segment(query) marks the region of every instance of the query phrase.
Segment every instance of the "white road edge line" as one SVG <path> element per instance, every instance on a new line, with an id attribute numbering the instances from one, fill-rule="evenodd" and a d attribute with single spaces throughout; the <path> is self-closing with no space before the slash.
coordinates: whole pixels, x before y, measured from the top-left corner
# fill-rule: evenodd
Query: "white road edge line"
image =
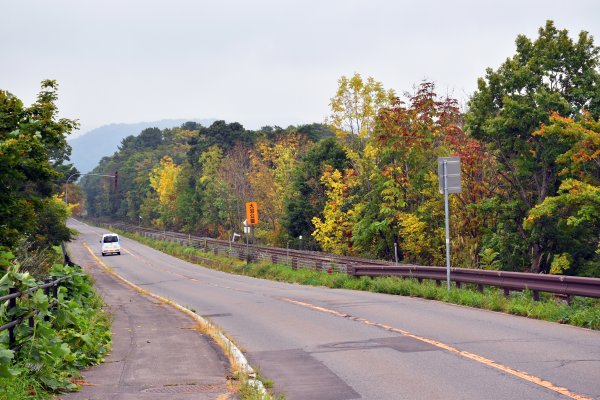
<path id="1" fill-rule="evenodd" d="M 264 395 L 267 393 L 265 388 L 261 381 L 256 378 L 256 373 L 247 360 L 241 350 L 214 325 L 211 322 L 185 307 L 173 301 L 142 288 L 123 277 L 114 271 L 101 260 L 97 256 L 85 241 L 84 246 L 100 266 L 107 272 L 142 294 L 149 296 L 167 304 L 188 315 L 198 322 L 206 331 L 211 336 L 216 334 L 216 343 L 222 343 L 223 351 L 232 355 L 236 362 L 242 370 L 249 378 L 248 382 Z"/>

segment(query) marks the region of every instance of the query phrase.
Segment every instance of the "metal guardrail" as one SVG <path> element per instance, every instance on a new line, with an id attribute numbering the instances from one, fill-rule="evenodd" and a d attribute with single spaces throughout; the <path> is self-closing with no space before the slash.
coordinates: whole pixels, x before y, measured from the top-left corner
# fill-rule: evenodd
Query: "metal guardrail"
<path id="1" fill-rule="evenodd" d="M 143 227 L 119 223 L 115 223 L 110 226 L 157 239 L 161 239 L 201 248 L 208 252 L 236 257 L 240 259 L 263 260 L 289 265 L 294 269 L 307 268 L 321 271 L 346 273 L 353 276 L 394 276 L 414 278 L 420 281 L 424 279 L 434 280 L 438 284 L 446 280 L 446 271 L 445 267 L 406 265 L 395 265 L 390 262 L 353 257 L 340 256 L 319 252 L 295 250 L 263 246 L 250 245 L 247 250 L 245 244 L 236 243 L 204 237 L 198 237 L 177 232 L 161 231 Z M 533 292 L 533 298 L 538 301 L 540 291 L 569 297 L 578 296 L 600 298 L 600 279 L 596 278 L 565 276 L 473 269 L 451 268 L 451 279 L 459 288 L 463 284 L 475 284 L 481 292 L 486 285 L 503 289 L 507 296 L 511 290 L 529 290 Z"/>
<path id="2" fill-rule="evenodd" d="M 195 247 L 214 254 L 219 254 L 244 260 L 248 259 L 251 261 L 264 260 L 289 266 L 294 269 L 309 269 L 318 271 L 347 273 L 347 266 L 355 263 L 379 265 L 385 264 L 386 261 L 346 256 L 342 256 L 319 252 L 255 245 L 248 246 L 244 243 L 231 243 L 225 240 L 221 240 L 205 237 L 200 237 L 176 232 L 164 231 L 121 223 L 113 223 L 104 225 L 135 233 L 154 239 L 165 240 Z"/>
<path id="3" fill-rule="evenodd" d="M 600 298 L 600 279 L 594 278 L 512 272 L 473 269 L 451 268 L 451 280 L 459 287 L 464 283 L 477 285 L 479 290 L 483 291 L 483 286 L 492 286 L 504 289 L 506 295 L 511 290 L 531 290 L 535 300 L 539 300 L 539 293 L 544 292 L 568 296 L 578 296 Z M 367 265 L 353 265 L 348 268 L 348 274 L 355 276 L 395 276 L 416 278 L 420 281 L 424 279 L 435 280 L 438 285 L 446 279 L 446 268 L 442 267 L 406 265 L 383 265 L 379 266 Z"/>
<path id="4" fill-rule="evenodd" d="M 8 301 L 7 312 L 17 307 L 17 300 L 23 296 L 32 294 L 41 289 L 48 297 L 52 296 L 54 298 L 50 303 L 50 307 L 54 309 L 58 306 L 58 288 L 62 282 L 69 278 L 67 277 L 61 277 L 53 280 L 49 279 L 45 280 L 44 284 L 32 287 L 23 292 L 20 292 L 14 287 L 9 288 L 9 294 L 0 297 L 0 304 Z M 38 313 L 38 310 L 32 310 L 27 314 L 9 321 L 0 327 L 0 332 L 8 330 L 9 336 L 9 346 L 12 350 L 16 351 L 22 347 L 23 343 L 16 345 L 15 328 L 27 319 L 30 328 L 34 328 L 34 320 Z M 45 320 L 49 320 L 49 317 L 45 315 Z"/>

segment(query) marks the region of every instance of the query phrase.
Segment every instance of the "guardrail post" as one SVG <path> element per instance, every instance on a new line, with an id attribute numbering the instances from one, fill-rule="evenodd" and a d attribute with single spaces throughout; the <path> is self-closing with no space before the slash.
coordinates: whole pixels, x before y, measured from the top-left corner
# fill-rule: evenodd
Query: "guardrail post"
<path id="1" fill-rule="evenodd" d="M 291 266 L 293 270 L 297 270 L 298 268 L 298 259 L 294 257 L 292 257 L 292 264 Z"/>
<path id="2" fill-rule="evenodd" d="M 57 311 L 59 306 L 58 303 L 58 293 L 60 282 L 55 282 L 55 283 L 52 287 L 52 295 L 54 299 L 55 304 L 53 308 L 53 311 Z M 56 279 L 58 278 L 53 278 Z"/>
<path id="3" fill-rule="evenodd" d="M 276 254 L 272 254 L 271 257 L 271 261 L 273 264 L 277 264 L 278 262 L 278 255 Z"/>
<path id="4" fill-rule="evenodd" d="M 14 333 L 14 330 L 15 326 L 8 328 L 9 336 L 9 348 L 13 348 L 12 347 L 16 341 Z M 12 309 L 16 308 L 16 298 L 14 298 L 9 300 L 8 307 L 8 312 Z M 17 293 L 17 289 L 13 287 L 9 287 L 9 294 L 13 294 Z"/>
<path id="5" fill-rule="evenodd" d="M 44 293 L 48 298 L 49 303 L 50 301 L 50 287 L 47 287 L 43 289 Z M 44 318 L 45 321 L 49 321 L 50 320 L 50 316 L 48 315 L 47 314 Z M 50 283 L 51 281 L 51 279 L 45 279 L 44 282 L 44 284 Z"/>
<path id="6" fill-rule="evenodd" d="M 538 301 L 540 300 L 540 296 L 539 291 L 533 291 L 532 296 L 533 294 L 533 299 L 534 301 Z"/>

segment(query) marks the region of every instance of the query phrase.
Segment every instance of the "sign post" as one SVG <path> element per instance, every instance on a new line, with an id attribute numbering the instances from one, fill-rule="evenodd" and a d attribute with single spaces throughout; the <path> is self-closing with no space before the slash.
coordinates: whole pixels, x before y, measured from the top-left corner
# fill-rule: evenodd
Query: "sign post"
<path id="1" fill-rule="evenodd" d="M 445 221 L 446 262 L 447 276 L 447 288 L 450 292 L 450 238 L 449 215 L 448 193 L 461 193 L 461 170 L 460 157 L 438 157 L 438 167 L 439 187 L 440 193 L 444 193 Z"/>
<path id="2" fill-rule="evenodd" d="M 247 246 L 246 253 L 246 261 L 247 267 L 249 262 L 249 234 L 251 230 L 253 234 L 252 226 L 258 224 L 259 221 L 258 216 L 258 206 L 256 202 L 246 202 L 246 219 L 244 222 L 245 227 L 244 230 L 246 234 L 246 242 Z M 245 230 L 248 229 L 248 231 Z"/>

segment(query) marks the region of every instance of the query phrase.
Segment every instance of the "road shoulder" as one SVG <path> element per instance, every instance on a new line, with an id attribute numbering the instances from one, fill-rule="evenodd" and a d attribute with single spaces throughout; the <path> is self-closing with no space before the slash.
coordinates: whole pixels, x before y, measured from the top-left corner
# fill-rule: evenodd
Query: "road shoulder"
<path id="1" fill-rule="evenodd" d="M 226 377 L 230 370 L 228 361 L 222 351 L 213 340 L 195 329 L 196 322 L 190 317 L 156 300 L 143 295 L 118 280 L 99 266 L 94 258 L 83 245 L 82 240 L 76 240 L 69 247 L 73 261 L 82 266 L 95 280 L 95 288 L 103 298 L 112 317 L 113 347 L 105 362 L 82 372 L 85 382 L 80 392 L 63 395 L 62 399 L 121 399 L 138 398 L 169 399 L 212 399 L 226 399 L 234 397 L 230 392 Z"/>

